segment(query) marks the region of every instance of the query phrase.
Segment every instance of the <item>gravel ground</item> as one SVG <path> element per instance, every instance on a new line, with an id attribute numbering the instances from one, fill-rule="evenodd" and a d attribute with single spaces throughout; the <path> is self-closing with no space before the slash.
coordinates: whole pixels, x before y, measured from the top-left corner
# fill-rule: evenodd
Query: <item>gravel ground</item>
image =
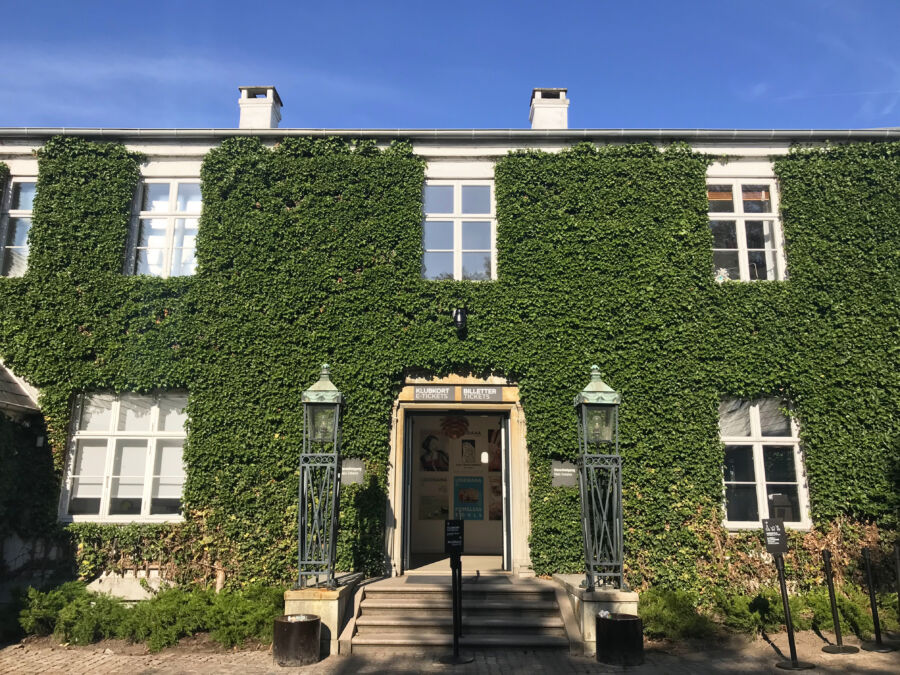
<path id="1" fill-rule="evenodd" d="M 150 655 L 142 645 L 133 645 L 120 641 L 108 641 L 85 647 L 61 646 L 49 638 L 34 638 L 0 649 L 0 673 L 49 673 L 84 674 L 125 673 L 129 675 L 191 673 L 204 674 L 227 673 L 242 674 L 299 672 L 320 675 L 356 675 L 362 673 L 421 673 L 444 672 L 498 675 L 509 673 L 546 673 L 550 674 L 620 672 L 640 674 L 691 675 L 697 673 L 781 673 L 774 665 L 788 650 L 787 634 L 777 634 L 764 639 L 751 640 L 736 638 L 721 641 L 689 642 L 678 643 L 646 641 L 646 665 L 627 669 L 600 664 L 591 658 L 571 656 L 557 651 L 494 650 L 471 653 L 475 661 L 465 666 L 447 666 L 439 663 L 434 655 L 398 654 L 388 651 L 364 655 L 332 656 L 314 665 L 302 668 L 281 668 L 274 664 L 270 647 L 224 650 L 202 636 L 184 640 L 175 647 Z M 817 673 L 900 673 L 900 652 L 881 654 L 864 651 L 851 655 L 829 655 L 820 651 L 823 645 L 833 640 L 833 635 L 805 632 L 797 635 L 798 658 L 815 663 Z M 860 644 L 851 638 L 847 644 Z"/>

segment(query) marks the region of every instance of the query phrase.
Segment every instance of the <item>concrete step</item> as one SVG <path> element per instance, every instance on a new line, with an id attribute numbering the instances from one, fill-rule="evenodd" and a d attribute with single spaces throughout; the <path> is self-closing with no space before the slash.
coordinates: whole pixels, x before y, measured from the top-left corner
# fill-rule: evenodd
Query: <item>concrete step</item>
<path id="1" fill-rule="evenodd" d="M 415 636 L 354 636 L 351 645 L 351 653 L 363 653 L 389 650 L 396 653 L 430 653 L 443 654 L 452 648 L 452 635 L 440 635 L 423 633 Z M 538 649 L 569 649 L 569 643 L 566 637 L 520 634 L 494 634 L 490 635 L 464 636 L 460 639 L 460 649 L 509 648 Z"/>
<path id="2" fill-rule="evenodd" d="M 562 620 L 559 616 L 537 617 L 525 617 L 512 613 L 502 616 L 463 616 L 463 633 L 475 636 L 501 635 L 505 634 L 516 635 L 528 634 L 536 637 L 549 636 L 566 637 L 565 628 Z M 418 618 L 406 616 L 398 617 L 372 617 L 363 615 L 356 622 L 357 636 L 403 636 L 414 637 L 422 635 L 452 635 L 453 622 L 451 615 Z"/>
<path id="3" fill-rule="evenodd" d="M 433 615 L 450 615 L 452 608 L 451 598 L 411 599 L 396 598 L 380 599 L 371 599 L 367 597 L 360 603 L 360 614 L 368 616 L 401 615 L 413 617 L 425 617 Z M 511 604 L 505 601 L 486 601 L 467 603 L 464 598 L 463 605 L 464 614 L 473 615 L 488 615 L 513 611 L 526 616 L 541 615 L 559 615 L 559 609 L 555 600 L 535 600 Z"/>
<path id="4" fill-rule="evenodd" d="M 498 585 L 474 587 L 470 588 L 464 585 L 462 593 L 463 602 L 501 601 L 510 604 L 517 604 L 521 602 L 540 601 L 550 601 L 555 599 L 554 589 L 546 589 L 529 586 L 523 588 L 511 585 L 507 586 Z M 428 599 L 451 599 L 451 591 L 447 586 L 429 585 L 400 584 L 396 586 L 380 586 L 366 589 L 366 599 L 401 599 L 405 600 Z"/>
<path id="5" fill-rule="evenodd" d="M 558 589 L 553 585 L 533 580 L 482 577 L 469 579 L 462 586 L 463 634 L 460 645 L 469 650 L 497 648 L 550 649 L 570 649 L 569 636 L 559 605 Z M 349 647 L 353 653 L 390 650 L 405 653 L 430 653 L 443 654 L 452 648 L 452 600 L 449 580 L 433 576 L 380 582 L 366 586 L 354 622 Z"/>

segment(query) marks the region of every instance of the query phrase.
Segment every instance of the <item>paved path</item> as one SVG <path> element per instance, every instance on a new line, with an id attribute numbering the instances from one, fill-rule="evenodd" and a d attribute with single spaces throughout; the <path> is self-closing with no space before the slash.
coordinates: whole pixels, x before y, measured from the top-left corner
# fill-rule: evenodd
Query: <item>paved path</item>
<path id="1" fill-rule="evenodd" d="M 130 646 L 119 652 L 102 646 L 66 647 L 55 645 L 48 639 L 33 641 L 0 649 L 0 673 L 44 673 L 89 674 L 124 673 L 128 675 L 173 674 L 234 674 L 247 675 L 294 672 L 313 675 L 352 675 L 372 673 L 459 673 L 485 675 L 505 675 L 509 673 L 542 673 L 557 675 L 572 673 L 626 673 L 638 675 L 692 675 L 696 673 L 784 673 L 774 665 L 778 657 L 776 649 L 787 652 L 787 639 L 779 634 L 770 643 L 760 640 L 750 642 L 732 641 L 727 644 L 679 645 L 648 643 L 646 665 L 627 669 L 605 666 L 585 657 L 574 657 L 558 652 L 495 650 L 474 653 L 475 659 L 471 664 L 455 668 L 437 663 L 434 656 L 393 655 L 389 652 L 328 658 L 313 666 L 298 669 L 280 668 L 274 664 L 270 651 L 215 651 L 211 648 L 175 647 L 156 654 L 139 653 L 142 648 Z M 800 635 L 798 649 L 801 658 L 815 662 L 817 673 L 900 673 L 900 652 L 877 654 L 866 652 L 845 656 L 828 655 L 821 652 L 822 640 L 810 633 Z"/>

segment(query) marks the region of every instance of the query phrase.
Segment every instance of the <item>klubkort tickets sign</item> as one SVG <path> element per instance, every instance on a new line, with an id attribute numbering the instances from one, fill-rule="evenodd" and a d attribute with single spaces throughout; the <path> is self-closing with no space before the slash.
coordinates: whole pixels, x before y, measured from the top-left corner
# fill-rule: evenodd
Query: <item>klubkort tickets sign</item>
<path id="1" fill-rule="evenodd" d="M 453 402 L 480 403 L 503 402 L 503 386 L 447 385 L 414 385 L 414 400 L 422 402 Z"/>

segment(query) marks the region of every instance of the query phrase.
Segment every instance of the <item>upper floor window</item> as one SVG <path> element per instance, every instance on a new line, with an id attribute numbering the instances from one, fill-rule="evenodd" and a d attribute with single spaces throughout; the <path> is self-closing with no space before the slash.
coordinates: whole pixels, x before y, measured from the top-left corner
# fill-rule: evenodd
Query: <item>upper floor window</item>
<path id="1" fill-rule="evenodd" d="M 193 181 L 148 179 L 141 186 L 139 213 L 135 220 L 126 272 L 132 274 L 165 277 L 193 275 L 196 267 L 195 244 L 198 226 L 198 217 L 202 208 L 202 202 L 199 182 Z"/>
<path id="2" fill-rule="evenodd" d="M 31 226 L 31 212 L 36 189 L 36 178 L 12 178 L 4 195 L 0 192 L 0 276 L 18 277 L 23 275 L 27 269 L 28 247 L 28 236 Z"/>
<path id="3" fill-rule="evenodd" d="M 492 180 L 428 180 L 424 188 L 424 205 L 422 278 L 427 279 L 487 280 L 496 279 L 496 235 L 495 204 Z"/>
<path id="4" fill-rule="evenodd" d="M 724 478 L 725 492 L 726 527 L 735 528 L 760 527 L 762 518 L 779 518 L 796 527 L 809 527 L 808 496 L 804 478 L 805 474 L 795 422 L 781 411 L 785 404 L 775 397 L 751 401 L 738 399 L 725 399 L 719 406 L 719 422 L 721 439 L 725 446 Z"/>
<path id="5" fill-rule="evenodd" d="M 720 282 L 727 280 L 778 280 L 786 278 L 780 227 L 778 222 L 774 180 L 747 179 L 743 180 L 712 179 L 707 186 L 710 224 L 713 237 L 713 263 L 715 278 Z"/>
<path id="6" fill-rule="evenodd" d="M 162 521 L 180 518 L 183 478 L 182 451 L 186 435 L 185 431 L 187 394 L 183 392 L 161 392 L 153 394 L 132 394 L 92 393 L 79 396 L 73 415 L 73 430 L 60 505 L 60 517 L 66 520 Z"/>

